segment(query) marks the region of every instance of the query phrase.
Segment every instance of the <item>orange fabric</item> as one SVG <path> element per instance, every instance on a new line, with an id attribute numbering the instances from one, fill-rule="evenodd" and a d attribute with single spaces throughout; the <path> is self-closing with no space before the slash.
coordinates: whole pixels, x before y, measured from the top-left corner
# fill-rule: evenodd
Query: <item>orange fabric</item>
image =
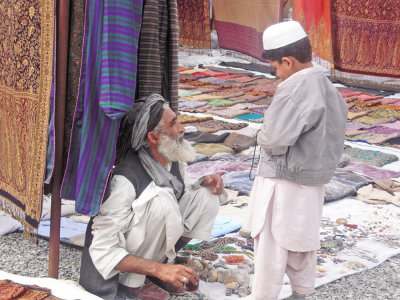
<path id="1" fill-rule="evenodd" d="M 310 39 L 313 50 L 314 53 L 323 59 L 332 62 L 331 22 L 330 17 L 330 0 L 294 0 L 293 5 L 294 15 L 293 13 L 293 18 L 299 22 L 306 31 Z"/>

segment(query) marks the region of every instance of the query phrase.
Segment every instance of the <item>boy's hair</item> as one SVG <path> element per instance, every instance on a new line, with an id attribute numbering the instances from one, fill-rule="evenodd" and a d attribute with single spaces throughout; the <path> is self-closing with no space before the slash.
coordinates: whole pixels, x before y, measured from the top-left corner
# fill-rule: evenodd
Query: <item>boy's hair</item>
<path id="1" fill-rule="evenodd" d="M 264 50 L 262 56 L 264 59 L 272 61 L 277 61 L 281 63 L 283 57 L 291 56 L 297 59 L 300 63 L 304 63 L 312 61 L 312 49 L 310 41 L 308 37 L 304 37 L 304 38 L 286 46 L 280 48 L 268 50 Z"/>

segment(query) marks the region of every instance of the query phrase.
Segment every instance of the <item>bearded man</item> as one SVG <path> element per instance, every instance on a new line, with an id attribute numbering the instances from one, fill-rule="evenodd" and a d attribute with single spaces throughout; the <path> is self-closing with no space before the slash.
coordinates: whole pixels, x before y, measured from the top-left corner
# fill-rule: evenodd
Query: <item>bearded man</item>
<path id="1" fill-rule="evenodd" d="M 210 240 L 212 227 L 220 205 L 227 197 L 221 177 L 217 174 L 209 175 L 192 184 L 185 176 L 184 162 L 193 160 L 196 152 L 183 137 L 184 127 L 178 122 L 176 114 L 166 105 L 161 95 L 154 94 L 135 103 L 133 110 L 123 119 L 117 145 L 116 166 L 102 205 L 99 214 L 90 220 L 87 230 L 81 265 L 80 284 L 90 292 L 104 299 L 114 299 L 119 296 L 126 299 L 159 300 L 168 299 L 170 294 L 181 294 L 185 292 L 185 286 L 190 284 L 197 285 L 198 276 L 194 270 L 186 266 L 166 263 L 168 259 L 174 259 L 176 252 L 192 239 Z"/>

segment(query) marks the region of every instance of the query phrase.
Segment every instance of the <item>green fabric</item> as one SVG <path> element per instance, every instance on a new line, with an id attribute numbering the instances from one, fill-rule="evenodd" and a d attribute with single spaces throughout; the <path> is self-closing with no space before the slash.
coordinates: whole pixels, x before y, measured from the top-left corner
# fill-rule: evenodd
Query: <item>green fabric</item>
<path id="1" fill-rule="evenodd" d="M 245 100 L 239 100 L 235 101 L 223 99 L 214 99 L 209 101 L 209 104 L 216 107 L 225 107 L 232 106 L 239 103 L 245 103 Z"/>

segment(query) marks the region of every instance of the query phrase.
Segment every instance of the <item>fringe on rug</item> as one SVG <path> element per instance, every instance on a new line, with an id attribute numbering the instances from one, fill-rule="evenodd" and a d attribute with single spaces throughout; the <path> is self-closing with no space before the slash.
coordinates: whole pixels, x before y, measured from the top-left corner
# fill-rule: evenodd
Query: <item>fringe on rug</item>
<path id="1" fill-rule="evenodd" d="M 337 81 L 345 85 L 356 87 L 372 89 L 378 89 L 393 92 L 400 92 L 400 79 L 396 78 L 385 77 L 352 73 L 340 71 L 335 69 L 332 63 L 323 59 L 319 56 L 313 55 L 312 62 L 317 65 L 329 71 L 331 80 Z"/>
<path id="2" fill-rule="evenodd" d="M 11 203 L 5 198 L 0 195 L 0 210 L 1 210 L 10 215 L 15 219 L 21 223 L 24 229 L 23 232 L 24 239 L 25 238 L 29 240 L 33 243 L 37 244 L 38 240 L 37 239 L 37 230 L 30 224 L 26 222 L 25 218 L 25 214 L 23 210 Z"/>

